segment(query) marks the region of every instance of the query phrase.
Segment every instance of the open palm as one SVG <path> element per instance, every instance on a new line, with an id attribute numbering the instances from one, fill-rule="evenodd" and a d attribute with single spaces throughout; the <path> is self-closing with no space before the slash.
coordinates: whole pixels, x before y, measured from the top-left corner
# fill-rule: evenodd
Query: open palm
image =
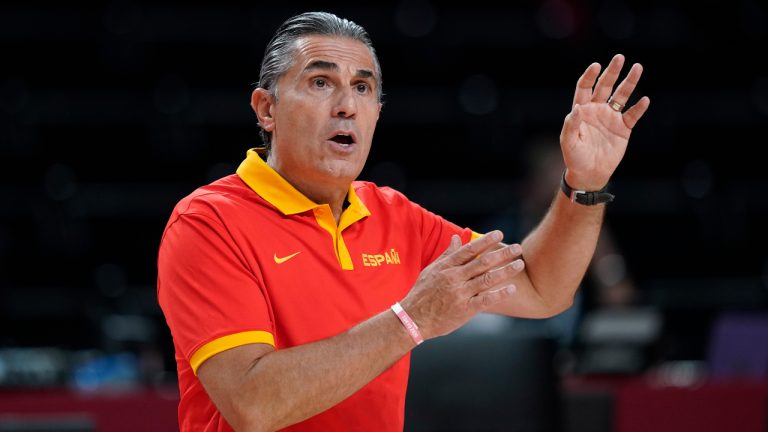
<path id="1" fill-rule="evenodd" d="M 633 106 L 622 112 L 623 108 L 634 90 L 642 73 L 642 66 L 638 64 L 633 65 L 625 79 L 612 91 L 624 63 L 624 57 L 619 54 L 614 57 L 602 75 L 599 75 L 601 67 L 596 63 L 591 64 L 578 81 L 571 112 L 566 117 L 560 137 L 560 141 L 567 172 L 567 181 L 573 187 L 585 190 L 598 190 L 606 184 L 624 156 L 632 129 L 648 108 L 650 101 L 648 97 L 643 97 Z"/>

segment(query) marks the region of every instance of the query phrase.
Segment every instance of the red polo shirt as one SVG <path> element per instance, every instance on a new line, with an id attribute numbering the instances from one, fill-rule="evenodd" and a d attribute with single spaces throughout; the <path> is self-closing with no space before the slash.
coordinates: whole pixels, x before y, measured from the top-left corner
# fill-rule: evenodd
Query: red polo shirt
<path id="1" fill-rule="evenodd" d="M 177 204 L 165 229 L 158 257 L 158 298 L 174 340 L 181 395 L 179 417 L 181 430 L 227 431 L 232 430 L 209 399 L 196 375 L 197 368 L 212 355 L 244 344 L 267 343 L 278 349 L 304 344 L 337 335 L 384 310 L 407 295 L 421 270 L 445 250 L 453 234 L 459 234 L 465 243 L 473 236 L 472 230 L 460 228 L 413 203 L 397 191 L 367 182 L 354 182 L 349 188 L 348 203 L 337 225 L 328 204 L 316 204 L 300 193 L 251 150 L 235 175 L 225 177 L 192 193 Z M 332 408 L 285 430 L 300 431 L 402 431 L 409 356 L 404 357 L 360 390 Z"/>

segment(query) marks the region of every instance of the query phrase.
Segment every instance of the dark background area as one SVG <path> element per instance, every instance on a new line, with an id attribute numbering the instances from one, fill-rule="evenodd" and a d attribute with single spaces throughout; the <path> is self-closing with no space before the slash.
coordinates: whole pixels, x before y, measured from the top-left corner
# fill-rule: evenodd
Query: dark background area
<path id="1" fill-rule="evenodd" d="M 493 221 L 511 212 L 528 191 L 523 185 L 531 170 L 530 155 L 536 145 L 555 145 L 577 78 L 592 61 L 605 65 L 616 52 L 646 69 L 634 99 L 647 94 L 653 103 L 633 133 L 627 154 L 611 182 L 617 200 L 609 206 L 607 218 L 640 294 L 638 302 L 662 310 L 665 324 L 663 340 L 655 354 L 657 361 L 704 359 L 712 319 L 725 310 L 764 310 L 768 297 L 768 254 L 765 249 L 768 184 L 763 151 L 768 110 L 768 70 L 765 66 L 768 10 L 764 2 L 574 1 L 524 1 L 502 6 L 481 0 L 457 7 L 418 2 L 346 4 L 336 2 L 275 5 L 253 2 L 160 2 L 59 3 L 5 2 L 0 7 L 0 322 L 0 348 L 42 348 L 136 353 L 153 380 L 170 380 L 175 372 L 170 337 L 155 299 L 156 253 L 162 231 L 175 203 L 199 186 L 234 171 L 248 149 L 259 144 L 258 129 L 248 101 L 266 43 L 282 20 L 305 10 L 328 10 L 363 25 L 372 37 L 383 68 L 385 104 L 364 178 L 396 187 L 432 211 L 478 231 L 493 229 Z"/>

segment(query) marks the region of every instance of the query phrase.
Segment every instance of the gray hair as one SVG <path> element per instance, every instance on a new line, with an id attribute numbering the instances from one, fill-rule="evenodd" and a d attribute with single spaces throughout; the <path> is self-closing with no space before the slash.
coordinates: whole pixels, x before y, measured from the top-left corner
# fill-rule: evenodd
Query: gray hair
<path id="1" fill-rule="evenodd" d="M 368 34 L 363 27 L 351 21 L 326 12 L 307 12 L 288 19 L 279 27 L 275 34 L 267 45 L 261 67 L 260 77 L 257 86 L 266 89 L 277 101 L 277 82 L 293 65 L 297 42 L 300 38 L 310 35 L 315 35 L 343 37 L 359 41 L 366 45 L 370 51 L 373 58 L 377 85 L 377 96 L 380 102 L 383 95 L 382 88 L 382 75 L 380 65 L 374 48 Z M 268 151 L 271 146 L 271 133 L 261 128 L 260 134 Z"/>

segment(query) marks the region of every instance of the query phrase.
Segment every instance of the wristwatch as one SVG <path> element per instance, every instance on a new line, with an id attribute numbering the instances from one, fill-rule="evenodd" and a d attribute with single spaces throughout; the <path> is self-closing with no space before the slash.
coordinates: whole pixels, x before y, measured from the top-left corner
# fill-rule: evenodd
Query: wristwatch
<path id="1" fill-rule="evenodd" d="M 569 198 L 571 202 L 575 202 L 579 204 L 590 206 L 613 201 L 615 196 L 607 192 L 607 186 L 597 191 L 591 191 L 575 190 L 566 183 L 565 176 L 565 170 L 560 182 L 561 189 L 565 195 Z"/>

